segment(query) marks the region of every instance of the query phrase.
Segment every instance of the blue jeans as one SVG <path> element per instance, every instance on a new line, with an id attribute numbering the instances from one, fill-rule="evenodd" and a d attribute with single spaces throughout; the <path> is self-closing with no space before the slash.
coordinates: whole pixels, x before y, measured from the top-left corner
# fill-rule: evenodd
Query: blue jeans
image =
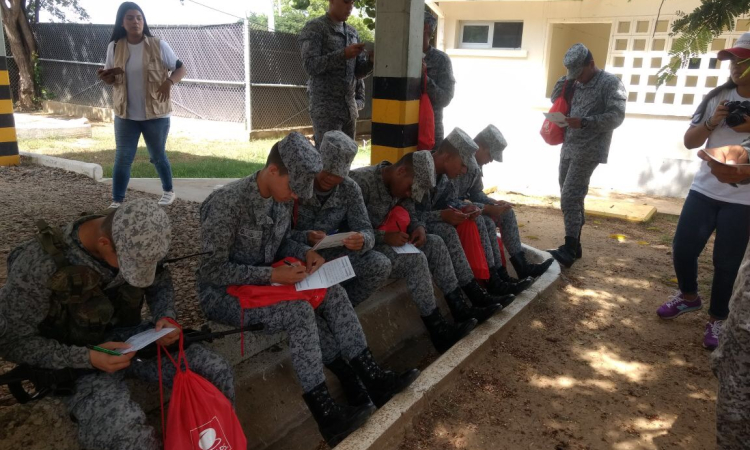
<path id="1" fill-rule="evenodd" d="M 716 231 L 713 256 L 714 269 L 709 314 L 716 319 L 725 320 L 729 312 L 729 301 L 731 297 L 734 283 L 750 237 L 750 206 L 715 200 L 696 191 L 690 190 L 683 207 L 678 223 L 673 242 L 673 261 L 680 291 L 687 294 L 698 293 L 698 259 L 711 235 Z"/>
<path id="2" fill-rule="evenodd" d="M 138 143 L 142 133 L 150 156 L 150 161 L 155 167 L 161 181 L 164 192 L 172 190 L 172 173 L 170 164 L 166 154 L 165 148 L 170 126 L 170 117 L 139 121 L 135 121 L 121 118 L 116 116 L 114 122 L 116 145 L 116 153 L 113 171 L 113 187 L 112 191 L 113 201 L 123 202 L 130 177 L 131 167 L 136 154 Z"/>

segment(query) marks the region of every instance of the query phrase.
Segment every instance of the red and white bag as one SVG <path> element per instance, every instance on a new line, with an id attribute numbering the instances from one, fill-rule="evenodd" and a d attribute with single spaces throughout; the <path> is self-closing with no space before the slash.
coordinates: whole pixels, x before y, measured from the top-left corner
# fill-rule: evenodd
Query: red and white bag
<path id="1" fill-rule="evenodd" d="M 565 130 L 548 119 L 545 119 L 541 128 L 540 133 L 546 143 L 552 146 L 562 144 L 564 140 Z M 567 80 L 563 86 L 561 95 L 556 99 L 549 111 L 549 113 L 560 112 L 567 116 L 570 111 L 570 107 L 565 97 L 565 91 L 567 84 Z"/>

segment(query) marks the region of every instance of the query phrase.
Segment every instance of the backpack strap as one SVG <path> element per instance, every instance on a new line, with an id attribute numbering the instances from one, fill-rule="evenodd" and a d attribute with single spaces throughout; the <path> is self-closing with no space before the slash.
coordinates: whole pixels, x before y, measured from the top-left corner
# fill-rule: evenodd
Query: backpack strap
<path id="1" fill-rule="evenodd" d="M 52 257 L 58 269 L 61 269 L 70 265 L 65 257 L 64 251 L 68 248 L 64 241 L 61 230 L 59 228 L 51 226 L 45 221 L 41 219 L 36 222 L 36 224 L 38 231 L 36 237 L 37 240 L 40 244 L 45 252 Z"/>

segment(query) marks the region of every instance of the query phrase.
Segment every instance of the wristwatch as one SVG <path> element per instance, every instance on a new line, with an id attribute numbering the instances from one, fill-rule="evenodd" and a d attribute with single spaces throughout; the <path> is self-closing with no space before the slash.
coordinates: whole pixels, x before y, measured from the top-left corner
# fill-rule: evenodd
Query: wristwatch
<path id="1" fill-rule="evenodd" d="M 588 119 L 584 118 L 582 118 L 581 121 L 581 129 L 586 128 L 589 123 Z"/>

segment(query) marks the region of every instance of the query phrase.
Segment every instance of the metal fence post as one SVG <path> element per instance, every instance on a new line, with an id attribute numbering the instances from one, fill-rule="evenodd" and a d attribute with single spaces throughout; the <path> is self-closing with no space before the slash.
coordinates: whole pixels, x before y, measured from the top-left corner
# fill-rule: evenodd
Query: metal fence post
<path id="1" fill-rule="evenodd" d="M 252 91 L 251 82 L 251 64 L 250 57 L 251 59 L 250 38 L 250 25 L 246 16 L 243 20 L 244 28 L 244 51 L 245 73 L 245 127 L 249 138 L 249 135 L 252 130 L 252 107 L 251 103 L 252 97 L 251 89 Z"/>

